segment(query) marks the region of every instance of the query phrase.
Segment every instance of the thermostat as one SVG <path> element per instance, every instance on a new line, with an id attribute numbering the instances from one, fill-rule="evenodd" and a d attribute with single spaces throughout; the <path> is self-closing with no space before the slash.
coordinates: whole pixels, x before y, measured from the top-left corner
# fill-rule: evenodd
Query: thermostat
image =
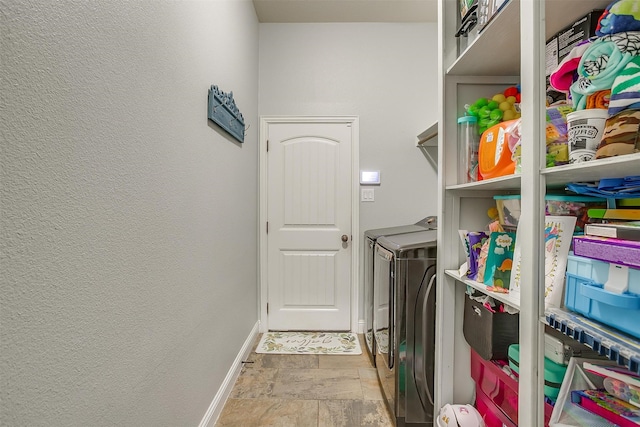
<path id="1" fill-rule="evenodd" d="M 360 184 L 370 185 L 375 184 L 380 184 L 380 171 L 360 171 Z"/>

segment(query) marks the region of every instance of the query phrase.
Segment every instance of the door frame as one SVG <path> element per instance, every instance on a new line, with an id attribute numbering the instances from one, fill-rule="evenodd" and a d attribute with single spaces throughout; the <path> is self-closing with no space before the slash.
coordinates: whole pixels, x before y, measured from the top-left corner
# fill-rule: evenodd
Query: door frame
<path id="1" fill-rule="evenodd" d="M 350 330 L 359 334 L 359 289 L 359 252 L 360 244 L 359 221 L 359 116 L 260 116 L 259 153 L 259 220 L 258 224 L 259 236 L 259 287 L 260 293 L 258 310 L 260 322 L 259 330 L 263 333 L 268 331 L 267 303 L 268 299 L 268 245 L 266 225 L 267 221 L 267 198 L 268 192 L 267 171 L 267 133 L 269 124 L 276 123 L 289 123 L 293 124 L 306 123 L 351 123 L 352 137 L 351 155 L 352 159 L 351 184 L 351 246 L 351 274 L 350 293 L 351 297 L 350 308 Z"/>

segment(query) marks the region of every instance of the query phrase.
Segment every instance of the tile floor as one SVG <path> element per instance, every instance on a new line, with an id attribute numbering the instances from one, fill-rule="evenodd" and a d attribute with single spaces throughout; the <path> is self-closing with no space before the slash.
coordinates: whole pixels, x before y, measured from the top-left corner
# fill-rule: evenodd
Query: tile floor
<path id="1" fill-rule="evenodd" d="M 217 422 L 216 427 L 238 426 L 247 427 L 277 426 L 282 427 L 355 427 L 359 426 L 388 427 L 394 426 L 382 397 L 375 368 L 370 364 L 361 334 L 360 342 L 364 352 L 360 355 L 276 355 L 252 353 L 247 359 Z M 259 336 L 254 345 L 254 350 L 259 340 Z"/>

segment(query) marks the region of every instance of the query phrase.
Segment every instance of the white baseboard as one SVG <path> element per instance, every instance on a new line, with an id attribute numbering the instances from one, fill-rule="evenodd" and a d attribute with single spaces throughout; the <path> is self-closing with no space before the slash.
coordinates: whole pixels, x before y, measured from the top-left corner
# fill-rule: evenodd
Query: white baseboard
<path id="1" fill-rule="evenodd" d="M 365 330 L 365 321 L 363 320 L 359 320 L 357 328 L 358 328 L 356 332 L 359 334 L 364 334 Z"/>
<path id="2" fill-rule="evenodd" d="M 258 334 L 260 322 L 258 320 L 252 329 L 235 359 L 223 382 L 198 427 L 213 427 L 219 417 L 237 379 L 241 371 L 242 365 L 242 361 L 246 359 L 250 353 L 253 345 Z"/>

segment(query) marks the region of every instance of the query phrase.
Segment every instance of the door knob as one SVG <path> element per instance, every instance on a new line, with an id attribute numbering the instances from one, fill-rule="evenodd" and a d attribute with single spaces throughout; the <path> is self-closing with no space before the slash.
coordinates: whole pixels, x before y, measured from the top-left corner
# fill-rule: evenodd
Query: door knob
<path id="1" fill-rule="evenodd" d="M 347 235 L 345 234 L 344 233 L 341 237 L 342 242 L 347 242 L 349 239 Z"/>

